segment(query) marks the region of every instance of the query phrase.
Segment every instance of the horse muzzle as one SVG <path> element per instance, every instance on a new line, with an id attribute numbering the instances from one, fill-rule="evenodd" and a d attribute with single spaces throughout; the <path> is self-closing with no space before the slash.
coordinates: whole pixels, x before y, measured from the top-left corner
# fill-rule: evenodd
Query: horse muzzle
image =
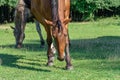
<path id="1" fill-rule="evenodd" d="M 17 49 L 22 48 L 22 43 L 17 43 L 15 46 L 15 48 L 19 48 Z"/>
<path id="2" fill-rule="evenodd" d="M 56 58 L 60 61 L 64 61 L 65 57 L 58 57 Z"/>

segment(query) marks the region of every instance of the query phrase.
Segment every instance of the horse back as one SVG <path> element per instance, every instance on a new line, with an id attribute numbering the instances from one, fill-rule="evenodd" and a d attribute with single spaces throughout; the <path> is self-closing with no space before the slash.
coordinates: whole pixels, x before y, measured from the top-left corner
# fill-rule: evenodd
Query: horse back
<path id="1" fill-rule="evenodd" d="M 48 19 L 48 20 L 51 20 L 51 6 L 50 6 L 50 0 L 31 0 L 31 4 L 32 6 L 31 6 L 31 10 L 33 14 L 36 15 L 37 20 L 39 20 L 40 21 L 41 19 Z M 39 19 L 40 19 L 40 20 Z"/>
<path id="2" fill-rule="evenodd" d="M 44 20 L 52 21 L 52 12 L 51 8 L 52 10 L 51 2 L 50 1 L 52 0 L 31 0 L 31 11 L 33 14 L 34 16 L 35 14 L 35 18 L 40 22 L 44 22 L 42 21 L 46 22 Z M 70 0 L 58 0 L 58 12 L 59 16 L 58 14 L 59 18 L 61 18 L 61 19 L 63 22 L 65 18 L 69 18 L 69 14 L 70 10 L 69 12 L 70 6 Z"/>

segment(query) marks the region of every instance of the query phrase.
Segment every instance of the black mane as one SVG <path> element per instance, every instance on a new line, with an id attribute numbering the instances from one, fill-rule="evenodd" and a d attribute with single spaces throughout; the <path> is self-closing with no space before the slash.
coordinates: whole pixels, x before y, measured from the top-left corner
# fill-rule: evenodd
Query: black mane
<path id="1" fill-rule="evenodd" d="M 56 0 L 51 0 L 52 12 L 52 16 L 53 24 L 56 25 L 57 25 L 59 32 L 61 28 L 61 23 L 58 16 L 58 1 Z"/>

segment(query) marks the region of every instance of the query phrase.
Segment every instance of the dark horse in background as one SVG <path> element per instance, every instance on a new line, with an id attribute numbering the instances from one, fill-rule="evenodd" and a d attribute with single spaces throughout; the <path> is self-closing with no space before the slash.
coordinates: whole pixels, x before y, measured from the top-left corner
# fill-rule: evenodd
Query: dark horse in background
<path id="1" fill-rule="evenodd" d="M 74 68 L 73 67 L 71 63 L 71 60 L 69 52 L 69 45 L 68 28 L 68 24 L 70 21 L 69 15 L 70 13 L 70 0 L 24 0 L 25 4 L 27 4 L 27 8 L 28 6 L 30 10 L 33 15 L 37 21 L 39 21 L 44 27 L 46 31 L 47 35 L 47 41 L 46 39 L 48 47 L 47 54 L 48 60 L 47 64 L 48 66 L 52 66 L 53 65 L 54 57 L 55 50 L 53 49 L 54 47 L 53 42 L 53 38 L 55 42 L 55 46 L 57 50 L 58 54 L 58 60 L 63 61 L 65 58 L 66 64 L 66 69 L 70 70 L 70 69 Z M 16 26 L 15 28 L 16 44 L 17 46 L 20 45 L 24 38 L 24 29 L 25 23 L 23 19 L 22 26 L 18 28 Z M 24 14 L 22 12 L 21 17 L 22 18 L 24 18 Z M 25 8 L 21 7 L 20 10 L 24 10 L 25 12 Z M 20 2 L 23 2 L 23 0 L 20 0 Z M 19 6 L 23 6 L 23 4 L 21 5 L 17 5 Z M 21 39 L 20 40 L 18 39 L 17 38 L 17 37 Z M 17 24 L 19 24 L 18 22 Z"/>
<path id="2" fill-rule="evenodd" d="M 19 48 L 23 47 L 22 46 L 23 41 L 25 37 L 25 33 L 24 32 L 27 21 L 28 18 L 32 18 L 32 15 L 29 9 L 30 9 L 28 5 L 26 4 L 25 4 L 24 0 L 19 0 L 15 10 L 15 17 L 14 18 L 15 28 L 13 27 L 10 28 L 14 29 L 14 34 L 16 41 L 16 46 L 14 47 Z M 36 29 L 39 35 L 41 44 L 40 47 L 44 47 L 45 43 L 45 42 L 42 35 L 40 25 L 38 21 L 36 20 L 35 19 Z"/>

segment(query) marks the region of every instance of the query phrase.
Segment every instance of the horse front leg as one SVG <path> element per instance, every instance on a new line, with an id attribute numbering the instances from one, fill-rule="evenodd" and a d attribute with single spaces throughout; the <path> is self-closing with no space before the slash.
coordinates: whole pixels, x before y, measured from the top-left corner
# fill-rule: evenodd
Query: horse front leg
<path id="1" fill-rule="evenodd" d="M 47 54 L 48 60 L 47 64 L 48 66 L 52 66 L 53 64 L 54 58 L 54 54 L 56 51 L 56 50 L 52 42 L 52 37 L 50 28 L 49 26 L 46 30 L 47 34 L 47 41 L 48 47 Z"/>
<path id="2" fill-rule="evenodd" d="M 66 40 L 65 53 L 65 57 L 66 65 L 66 69 L 70 70 L 74 68 L 73 67 L 71 63 L 71 60 L 69 50 L 69 39 L 67 35 L 66 37 L 67 39 Z"/>
<path id="3" fill-rule="evenodd" d="M 41 27 L 39 22 L 36 20 L 35 19 L 36 29 L 39 35 L 41 44 L 40 47 L 44 47 L 45 43 L 44 38 L 43 40 L 42 32 L 40 27 Z"/>

